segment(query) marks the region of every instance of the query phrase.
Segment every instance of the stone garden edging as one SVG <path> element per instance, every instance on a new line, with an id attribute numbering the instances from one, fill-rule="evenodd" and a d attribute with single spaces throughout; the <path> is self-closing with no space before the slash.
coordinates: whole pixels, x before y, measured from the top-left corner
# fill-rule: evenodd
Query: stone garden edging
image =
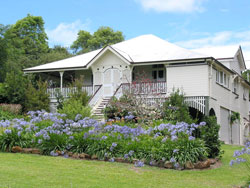
<path id="1" fill-rule="evenodd" d="M 173 163 L 172 163 L 168 161 L 162 161 L 156 162 L 149 164 L 142 160 L 145 164 L 156 167 L 169 169 L 184 170 L 198 170 L 205 169 L 216 168 L 220 166 L 220 161 L 217 159 L 208 159 L 204 161 L 198 161 L 198 162 L 193 164 L 193 163 L 189 161 L 183 166 L 181 166 L 177 168 L 174 167 Z M 66 153 L 69 158 L 75 159 L 86 160 L 92 160 L 107 161 L 111 160 L 108 158 L 103 159 L 105 160 L 101 160 L 95 155 L 91 155 L 84 153 L 79 153 L 81 154 L 71 152 L 63 153 L 60 151 L 56 151 L 58 157 L 59 156 L 64 156 Z M 13 148 L 12 146 L 11 152 L 16 153 L 36 154 L 37 154 L 41 155 L 42 153 L 39 149 L 35 148 L 22 148 L 18 146 L 14 146 Z M 121 158 L 117 157 L 119 158 L 114 158 L 114 162 L 126 163 L 130 163 L 131 164 L 136 162 L 140 160 L 134 158 L 131 162 L 127 159 Z"/>

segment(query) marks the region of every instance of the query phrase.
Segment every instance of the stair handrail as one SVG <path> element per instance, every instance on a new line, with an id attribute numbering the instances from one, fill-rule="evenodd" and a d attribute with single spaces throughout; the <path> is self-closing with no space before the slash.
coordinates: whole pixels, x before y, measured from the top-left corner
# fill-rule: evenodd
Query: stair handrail
<path id="1" fill-rule="evenodd" d="M 118 88 L 117 88 L 112 96 L 109 100 L 106 106 L 109 104 L 113 97 L 117 96 L 116 95 L 123 85 L 128 85 L 126 84 L 130 85 L 130 83 L 121 83 Z"/>
<path id="2" fill-rule="evenodd" d="M 92 100 L 96 95 L 99 91 L 103 85 L 96 85 L 93 87 L 95 88 L 95 86 L 97 86 L 98 88 L 90 98 L 88 102 L 89 105 Z"/>

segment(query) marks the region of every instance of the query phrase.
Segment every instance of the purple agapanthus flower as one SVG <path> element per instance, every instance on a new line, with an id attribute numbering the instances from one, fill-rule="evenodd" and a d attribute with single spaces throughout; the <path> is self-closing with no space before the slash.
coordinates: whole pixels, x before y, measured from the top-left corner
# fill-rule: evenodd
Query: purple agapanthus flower
<path id="1" fill-rule="evenodd" d="M 116 159 L 113 158 L 109 159 L 109 162 L 114 162 L 115 160 Z"/>
<path id="2" fill-rule="evenodd" d="M 177 153 L 179 150 L 180 149 L 175 149 L 174 148 L 173 153 Z"/>
<path id="3" fill-rule="evenodd" d="M 11 134 L 12 130 L 8 129 L 7 129 L 3 132 L 6 134 Z"/>
<path id="4" fill-rule="evenodd" d="M 58 153 L 54 151 L 52 151 L 51 150 L 50 155 L 55 157 L 58 156 Z"/>
<path id="5" fill-rule="evenodd" d="M 144 162 L 139 160 L 140 161 L 136 161 L 134 165 L 136 167 L 143 167 L 144 166 Z"/>
<path id="6" fill-rule="evenodd" d="M 175 163 L 176 162 L 175 158 L 172 157 L 170 160 L 171 163 Z"/>
<path id="7" fill-rule="evenodd" d="M 195 140 L 195 137 L 191 136 L 189 136 L 189 140 Z"/>

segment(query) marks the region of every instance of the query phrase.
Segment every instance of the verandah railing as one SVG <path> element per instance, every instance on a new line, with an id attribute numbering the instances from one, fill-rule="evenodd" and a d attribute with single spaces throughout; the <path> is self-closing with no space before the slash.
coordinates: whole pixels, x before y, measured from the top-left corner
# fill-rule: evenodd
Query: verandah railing
<path id="1" fill-rule="evenodd" d="M 167 100 L 167 89 L 166 82 L 145 82 L 141 83 L 131 83 L 133 84 L 128 83 L 124 83 L 119 86 L 113 96 L 117 98 L 121 97 L 124 94 L 128 93 L 132 93 L 139 96 L 139 98 L 143 97 L 143 100 L 146 105 L 150 105 L 152 106 L 156 104 L 161 105 Z M 198 110 L 203 114 L 207 114 L 208 104 L 208 96 L 187 96 L 184 98 L 184 102 L 190 107 L 194 108 Z"/>
<path id="2" fill-rule="evenodd" d="M 158 81 L 156 82 L 141 82 L 127 83 L 123 83 L 118 87 L 113 96 L 117 98 L 120 98 L 122 95 L 130 93 L 138 97 L 138 100 L 142 101 L 147 105 L 163 104 L 163 103 L 166 99 L 166 93 L 167 91 L 166 82 L 162 81 Z"/>
<path id="3" fill-rule="evenodd" d="M 198 110 L 202 113 L 207 115 L 208 111 L 208 96 L 187 96 L 184 98 L 184 102 L 190 107 L 194 108 Z"/>
<path id="4" fill-rule="evenodd" d="M 57 87 L 53 88 L 47 88 L 47 93 L 49 93 L 49 98 L 51 99 L 55 99 L 60 92 L 62 94 L 64 98 L 68 98 L 70 95 L 70 93 L 72 93 L 76 92 L 77 88 L 75 87 L 63 87 L 62 90 L 62 92 L 60 87 Z M 86 85 L 82 87 L 82 91 L 83 91 L 87 92 L 89 96 L 92 96 L 96 91 L 99 87 L 99 85 L 94 85 L 96 86 L 90 85 Z"/>
<path id="5" fill-rule="evenodd" d="M 153 81 L 151 82 L 141 82 L 125 83 L 121 84 L 121 88 L 123 93 L 128 92 L 126 91 L 133 92 L 135 94 L 146 94 L 144 95 L 153 94 L 165 94 L 167 90 L 166 83 L 165 81 Z"/>

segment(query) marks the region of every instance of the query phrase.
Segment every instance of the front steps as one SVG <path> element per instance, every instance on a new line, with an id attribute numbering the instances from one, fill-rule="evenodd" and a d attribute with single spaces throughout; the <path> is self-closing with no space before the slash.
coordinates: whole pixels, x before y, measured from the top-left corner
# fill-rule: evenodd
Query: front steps
<path id="1" fill-rule="evenodd" d="M 96 105 L 93 109 L 93 114 L 98 121 L 103 121 L 105 120 L 103 112 L 102 112 L 104 108 L 105 108 L 109 101 L 111 97 L 106 97 L 104 98 L 98 103 Z"/>

